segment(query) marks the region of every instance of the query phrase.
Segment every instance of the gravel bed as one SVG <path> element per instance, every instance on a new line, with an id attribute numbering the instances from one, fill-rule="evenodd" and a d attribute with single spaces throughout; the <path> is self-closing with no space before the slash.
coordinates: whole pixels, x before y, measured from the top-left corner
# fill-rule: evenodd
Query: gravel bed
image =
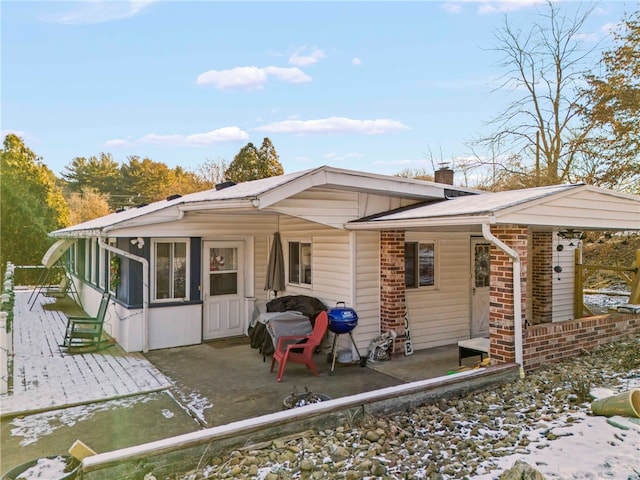
<path id="1" fill-rule="evenodd" d="M 640 337 L 630 337 L 623 341 L 605 345 L 571 360 L 544 367 L 527 375 L 525 379 L 491 390 L 449 399 L 392 415 L 381 417 L 368 416 L 334 429 L 307 433 L 298 438 L 274 441 L 259 446 L 235 450 L 220 458 L 209 458 L 206 466 L 178 478 L 189 480 L 210 478 L 279 480 L 292 479 L 461 479 L 489 473 L 495 465 L 493 459 L 546 447 L 561 435 L 567 435 L 567 426 L 584 421 L 590 414 L 590 391 L 595 388 L 606 388 L 616 392 L 640 387 Z"/>

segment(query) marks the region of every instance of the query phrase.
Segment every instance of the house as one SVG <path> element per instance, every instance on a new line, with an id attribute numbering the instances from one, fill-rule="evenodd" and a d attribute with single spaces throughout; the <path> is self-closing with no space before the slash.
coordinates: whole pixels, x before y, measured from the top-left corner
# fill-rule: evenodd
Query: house
<path id="1" fill-rule="evenodd" d="M 67 255 L 76 286 L 87 312 L 96 307 L 102 290 L 111 289 L 117 299 L 104 328 L 128 351 L 142 351 L 201 343 L 208 340 L 245 334 L 256 302 L 273 297 L 264 287 L 270 249 L 276 231 L 281 236 L 284 253 L 286 288 L 277 295 L 306 295 L 318 298 L 330 307 L 342 301 L 358 313 L 358 325 L 353 334 L 359 350 L 366 350 L 368 343 L 382 331 L 394 330 L 397 334 L 395 352 L 403 352 L 407 338 L 404 320 L 409 319 L 412 349 L 416 350 L 451 344 L 474 337 L 490 336 L 490 351 L 493 362 L 516 362 L 528 369 L 550 359 L 577 351 L 590 341 L 602 342 L 601 323 L 608 324 L 606 337 L 640 332 L 640 321 L 631 314 L 618 319 L 574 319 L 573 251 L 579 244 L 571 234 L 581 230 L 640 231 L 640 197 L 579 184 L 563 185 L 494 193 L 452 186 L 453 172 L 446 167 L 436 172 L 436 183 L 322 166 L 317 168 L 186 195 L 119 212 L 50 233 L 69 249 Z M 548 339 L 563 337 L 564 346 Z"/>

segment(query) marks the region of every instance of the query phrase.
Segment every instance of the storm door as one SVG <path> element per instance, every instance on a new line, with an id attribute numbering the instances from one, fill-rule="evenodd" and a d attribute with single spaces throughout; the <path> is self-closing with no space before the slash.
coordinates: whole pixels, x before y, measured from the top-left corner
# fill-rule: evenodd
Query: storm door
<path id="1" fill-rule="evenodd" d="M 472 276 L 471 281 L 472 314 L 471 327 L 471 338 L 482 337 L 489 337 L 489 316 L 490 294 L 490 244 L 483 239 L 477 238 L 472 238 L 471 245 L 471 261 L 472 259 L 471 272 Z"/>
<path id="2" fill-rule="evenodd" d="M 244 282 L 243 275 L 243 242 L 204 242 L 203 267 L 203 339 L 207 340 L 239 335 L 243 333 L 244 318 L 243 313 Z"/>

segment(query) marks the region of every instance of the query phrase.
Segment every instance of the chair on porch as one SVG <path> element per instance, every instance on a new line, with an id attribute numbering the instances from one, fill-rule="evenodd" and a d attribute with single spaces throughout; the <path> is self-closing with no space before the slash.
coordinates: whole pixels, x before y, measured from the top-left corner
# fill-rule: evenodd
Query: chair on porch
<path id="1" fill-rule="evenodd" d="M 42 291 L 42 295 L 46 297 L 63 298 L 69 293 L 71 282 L 68 276 L 65 274 L 61 281 L 58 285 L 52 285 L 44 287 Z"/>
<path id="2" fill-rule="evenodd" d="M 104 292 L 99 307 L 98 311 L 95 317 L 89 317 L 69 316 L 65 331 L 65 336 L 63 342 L 60 346 L 70 351 L 77 348 L 89 347 L 95 350 L 99 349 L 102 344 L 103 325 L 110 299 L 110 292 Z"/>
<path id="3" fill-rule="evenodd" d="M 299 363 L 303 364 L 317 376 L 318 372 L 317 368 L 313 359 L 314 352 L 321 343 L 326 333 L 328 326 L 328 316 L 326 311 L 322 311 L 318 315 L 315 320 L 314 328 L 311 334 L 305 336 L 301 335 L 285 336 L 279 337 L 273 356 L 271 368 L 272 373 L 276 362 L 279 364 L 277 376 L 277 381 L 281 382 L 285 367 L 287 362 Z"/>

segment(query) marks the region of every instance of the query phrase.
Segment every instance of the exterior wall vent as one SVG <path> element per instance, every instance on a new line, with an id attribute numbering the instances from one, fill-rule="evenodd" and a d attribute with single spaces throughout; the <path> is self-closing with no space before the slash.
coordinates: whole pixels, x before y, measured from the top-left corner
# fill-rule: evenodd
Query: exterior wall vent
<path id="1" fill-rule="evenodd" d="M 215 185 L 215 189 L 218 190 L 220 190 L 236 185 L 236 183 L 232 181 L 226 181 Z"/>

